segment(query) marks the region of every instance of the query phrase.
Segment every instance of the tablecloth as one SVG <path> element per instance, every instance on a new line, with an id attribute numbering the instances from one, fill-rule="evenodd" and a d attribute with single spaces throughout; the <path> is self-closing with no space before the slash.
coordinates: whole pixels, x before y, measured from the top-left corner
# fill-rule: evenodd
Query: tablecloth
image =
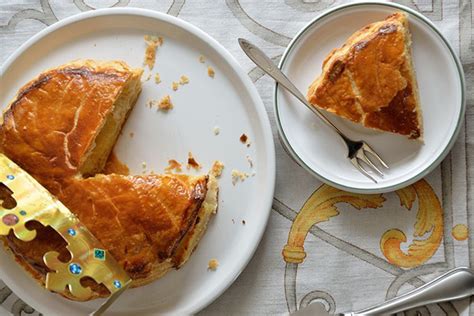
<path id="1" fill-rule="evenodd" d="M 254 257 L 246 269 L 230 288 L 212 304 L 202 311 L 201 315 L 242 314 L 281 314 L 290 312 L 315 300 L 321 301 L 332 311 L 338 312 L 362 308 L 378 303 L 421 285 L 450 268 L 474 265 L 474 106 L 474 25 L 473 16 L 474 0 L 402 0 L 396 1 L 418 11 L 433 21 L 450 42 L 461 59 L 466 76 L 467 94 L 467 111 L 461 132 L 454 148 L 438 168 L 423 180 L 403 190 L 388 194 L 368 196 L 350 195 L 322 184 L 296 164 L 283 149 L 277 136 L 272 106 L 272 91 L 274 83 L 251 63 L 239 49 L 236 37 L 246 37 L 263 49 L 277 62 L 291 39 L 305 24 L 323 11 L 345 2 L 334 0 L 212 0 L 176 0 L 170 1 L 132 0 L 1 0 L 0 5 L 0 63 L 4 62 L 23 42 L 44 28 L 66 17 L 96 8 L 124 6 L 146 8 L 177 16 L 203 29 L 228 49 L 238 60 L 256 85 L 265 105 L 272 124 L 277 156 L 277 185 L 271 215 L 266 232 Z M 406 315 L 474 315 L 474 298 L 460 301 L 426 306 L 407 312 Z M 2 307 L 15 315 L 38 314 L 0 281 L 0 302 Z M 285 250 L 296 250 L 307 256 L 297 264 L 289 251 L 281 252 Z"/>

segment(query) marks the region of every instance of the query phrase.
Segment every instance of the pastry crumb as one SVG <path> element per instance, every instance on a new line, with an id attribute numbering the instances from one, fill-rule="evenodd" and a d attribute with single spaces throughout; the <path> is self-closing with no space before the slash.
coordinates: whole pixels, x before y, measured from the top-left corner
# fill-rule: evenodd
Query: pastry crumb
<path id="1" fill-rule="evenodd" d="M 182 170 L 182 164 L 177 161 L 173 159 L 169 160 L 168 161 L 168 165 L 165 169 L 165 173 L 172 173 L 173 169 L 176 172 L 181 172 Z"/>
<path id="2" fill-rule="evenodd" d="M 149 81 L 151 77 L 151 73 L 149 73 L 145 79 L 145 81 Z"/>
<path id="3" fill-rule="evenodd" d="M 134 132 L 130 132 L 129 134 L 130 138 L 133 138 L 134 136 Z"/>
<path id="4" fill-rule="evenodd" d="M 242 220 L 242 224 L 245 225 L 246 223 L 246 221 L 244 220 Z"/>
<path id="5" fill-rule="evenodd" d="M 174 81 L 172 82 L 172 86 L 171 86 L 173 90 L 173 91 L 177 91 L 179 86 L 179 83 Z"/>
<path id="6" fill-rule="evenodd" d="M 217 126 L 216 125 L 213 129 L 214 135 L 217 135 L 215 136 L 219 135 L 220 131 L 220 128 Z"/>
<path id="7" fill-rule="evenodd" d="M 210 66 L 208 66 L 207 71 L 209 77 L 214 78 L 215 74 L 215 73 L 214 69 Z"/>
<path id="8" fill-rule="evenodd" d="M 205 57 L 202 55 L 200 55 L 199 58 L 199 62 L 201 63 L 205 63 Z"/>
<path id="9" fill-rule="evenodd" d="M 186 75 L 182 75 L 180 78 L 179 84 L 184 85 L 189 83 L 189 79 Z"/>
<path id="10" fill-rule="evenodd" d="M 232 179 L 232 183 L 234 186 L 237 182 L 241 181 L 241 182 L 245 181 L 245 179 L 249 177 L 249 174 L 235 169 L 231 171 Z"/>
<path id="11" fill-rule="evenodd" d="M 146 169 L 147 165 L 147 163 L 146 162 L 142 162 L 142 168 L 145 169 Z"/>
<path id="12" fill-rule="evenodd" d="M 201 169 L 201 166 L 196 160 L 191 152 L 188 153 L 188 158 L 187 169 L 190 169 L 191 167 L 197 170 Z"/>
<path id="13" fill-rule="evenodd" d="M 173 104 L 169 95 L 165 95 L 162 99 L 161 98 L 157 105 L 158 106 L 158 110 L 167 111 L 173 109 Z"/>
<path id="14" fill-rule="evenodd" d="M 217 178 L 221 176 L 224 168 L 224 164 L 220 161 L 216 160 L 213 164 L 210 173 Z"/>
<path id="15" fill-rule="evenodd" d="M 154 79 L 156 84 L 162 83 L 161 82 L 161 78 L 159 74 L 160 73 L 156 73 Z"/>
<path id="16" fill-rule="evenodd" d="M 235 224 L 235 220 L 233 219 L 232 218 L 232 223 Z"/>
<path id="17" fill-rule="evenodd" d="M 216 259 L 210 259 L 208 263 L 208 269 L 214 271 L 218 268 L 219 264 L 218 260 Z"/>
<path id="18" fill-rule="evenodd" d="M 161 37 L 153 36 L 149 35 L 145 35 L 144 38 L 146 45 L 147 45 L 145 53 L 144 65 L 147 65 L 150 70 L 153 69 L 155 62 L 156 58 L 156 54 L 157 48 L 163 44 L 163 38 Z"/>
<path id="19" fill-rule="evenodd" d="M 240 142 L 244 144 L 248 147 L 250 147 L 251 143 L 249 138 L 244 132 L 240 137 Z"/>
<path id="20" fill-rule="evenodd" d="M 250 166 L 250 168 L 253 168 L 253 161 L 251 157 L 249 156 L 251 155 L 247 155 L 246 158 Z"/>

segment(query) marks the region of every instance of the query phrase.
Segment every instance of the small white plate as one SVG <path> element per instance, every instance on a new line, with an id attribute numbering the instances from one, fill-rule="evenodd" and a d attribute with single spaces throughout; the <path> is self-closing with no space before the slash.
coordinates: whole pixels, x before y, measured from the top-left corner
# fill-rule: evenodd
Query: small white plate
<path id="1" fill-rule="evenodd" d="M 280 67 L 302 92 L 306 93 L 307 89 L 316 76 L 320 74 L 323 60 L 332 49 L 340 47 L 351 34 L 365 25 L 382 19 L 399 9 L 408 13 L 413 42 L 413 56 L 418 80 L 424 124 L 424 144 L 397 135 L 369 130 L 330 114 L 330 119 L 348 135 L 354 139 L 365 139 L 384 159 L 390 167 L 385 176 L 376 184 L 358 172 L 347 159 L 347 150 L 345 146 L 332 131 L 321 123 L 319 119 L 283 89 L 276 85 L 274 102 L 277 124 L 282 142 L 289 153 L 299 164 L 322 181 L 346 191 L 365 193 L 388 192 L 408 185 L 425 176 L 437 166 L 447 154 L 456 140 L 465 110 L 465 95 L 464 76 L 460 62 L 449 43 L 429 20 L 420 14 L 406 7 L 392 3 L 375 3 L 371 2 L 345 5 L 337 7 L 317 17 L 299 32 L 287 48 L 280 62 Z"/>
<path id="2" fill-rule="evenodd" d="M 263 234 L 270 212 L 274 189 L 275 173 L 274 147 L 270 125 L 262 102 L 252 82 L 231 55 L 216 41 L 199 29 L 179 19 L 149 10 L 122 8 L 87 12 L 61 21 L 39 33 L 14 53 L 2 67 L 0 104 L 6 106 L 19 88 L 44 70 L 80 58 L 107 59 L 122 59 L 135 68 L 142 66 L 145 48 L 143 37 L 146 33 L 164 36 L 164 44 L 158 50 L 156 63 L 150 80 L 144 83 L 142 93 L 123 130 L 115 149 L 119 158 L 127 163 L 133 173 L 142 174 L 142 162 L 146 162 L 148 171 L 162 172 L 169 159 L 185 160 L 190 150 L 203 166 L 202 173 L 208 170 L 214 160 L 222 160 L 225 165 L 223 176 L 220 180 L 219 211 L 211 221 L 206 234 L 187 264 L 178 271 L 172 271 L 161 279 L 143 287 L 128 290 L 112 306 L 108 315 L 190 314 L 199 311 L 215 299 L 234 281 L 250 260 Z M 4 251 L 0 249 L 0 276 L 17 295 L 45 315 L 85 315 L 98 308 L 100 301 L 81 303 L 73 302 L 44 290 L 11 259 Z M 170 93 L 175 108 L 167 113 L 158 112 L 145 106 L 147 100 L 159 98 Z M 241 183 L 232 186 L 231 175 L 232 168 L 256 174 Z M 182 74 L 190 78 L 189 84 L 182 86 L 175 93 L 171 88 L 171 81 L 178 81 Z M 208 271 L 208 260 L 215 258 L 221 263 L 216 271 Z M 245 132 L 253 144 L 249 147 L 240 143 L 239 136 Z M 207 73 L 208 64 L 215 69 L 215 79 L 210 78 Z M 158 86 L 154 81 L 155 72 L 160 72 L 162 82 Z M 252 156 L 254 168 L 250 168 L 246 155 Z M 217 137 L 213 131 L 214 126 L 220 126 L 220 133 Z M 200 54 L 206 57 L 206 64 L 199 63 Z M 128 135 L 134 133 L 133 139 Z"/>

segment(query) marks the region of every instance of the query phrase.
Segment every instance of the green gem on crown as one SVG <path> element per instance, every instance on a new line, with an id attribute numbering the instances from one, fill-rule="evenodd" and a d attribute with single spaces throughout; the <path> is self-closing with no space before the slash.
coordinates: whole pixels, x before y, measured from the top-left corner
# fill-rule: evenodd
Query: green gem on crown
<path id="1" fill-rule="evenodd" d="M 105 250 L 96 248 L 94 248 L 94 258 L 99 260 L 104 261 L 105 259 L 105 254 L 106 256 Z"/>

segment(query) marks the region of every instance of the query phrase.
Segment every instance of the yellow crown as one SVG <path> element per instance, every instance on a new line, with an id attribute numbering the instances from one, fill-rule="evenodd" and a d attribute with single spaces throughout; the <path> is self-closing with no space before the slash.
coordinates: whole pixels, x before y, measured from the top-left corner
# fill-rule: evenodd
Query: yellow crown
<path id="1" fill-rule="evenodd" d="M 49 226 L 59 233 L 66 242 L 71 258 L 69 262 L 63 262 L 58 259 L 58 253 L 53 250 L 44 254 L 43 261 L 52 272 L 47 272 L 45 286 L 48 290 L 61 293 L 67 288 L 72 296 L 79 300 L 89 300 L 93 295 L 93 291 L 88 287 L 83 287 L 79 281 L 86 276 L 94 279 L 97 283 L 102 284 L 110 291 L 111 295 L 109 300 L 113 300 L 130 285 L 131 279 L 117 262 L 110 254 L 69 209 L 54 197 L 33 178 L 4 155 L 0 153 L 0 184 L 5 192 L 0 197 L 3 202 L 0 206 L 0 236 L 6 236 L 12 231 L 17 238 L 26 242 L 33 240 L 36 236 L 36 231 L 27 229 L 24 225 L 30 221 L 37 221 L 44 226 Z"/>

